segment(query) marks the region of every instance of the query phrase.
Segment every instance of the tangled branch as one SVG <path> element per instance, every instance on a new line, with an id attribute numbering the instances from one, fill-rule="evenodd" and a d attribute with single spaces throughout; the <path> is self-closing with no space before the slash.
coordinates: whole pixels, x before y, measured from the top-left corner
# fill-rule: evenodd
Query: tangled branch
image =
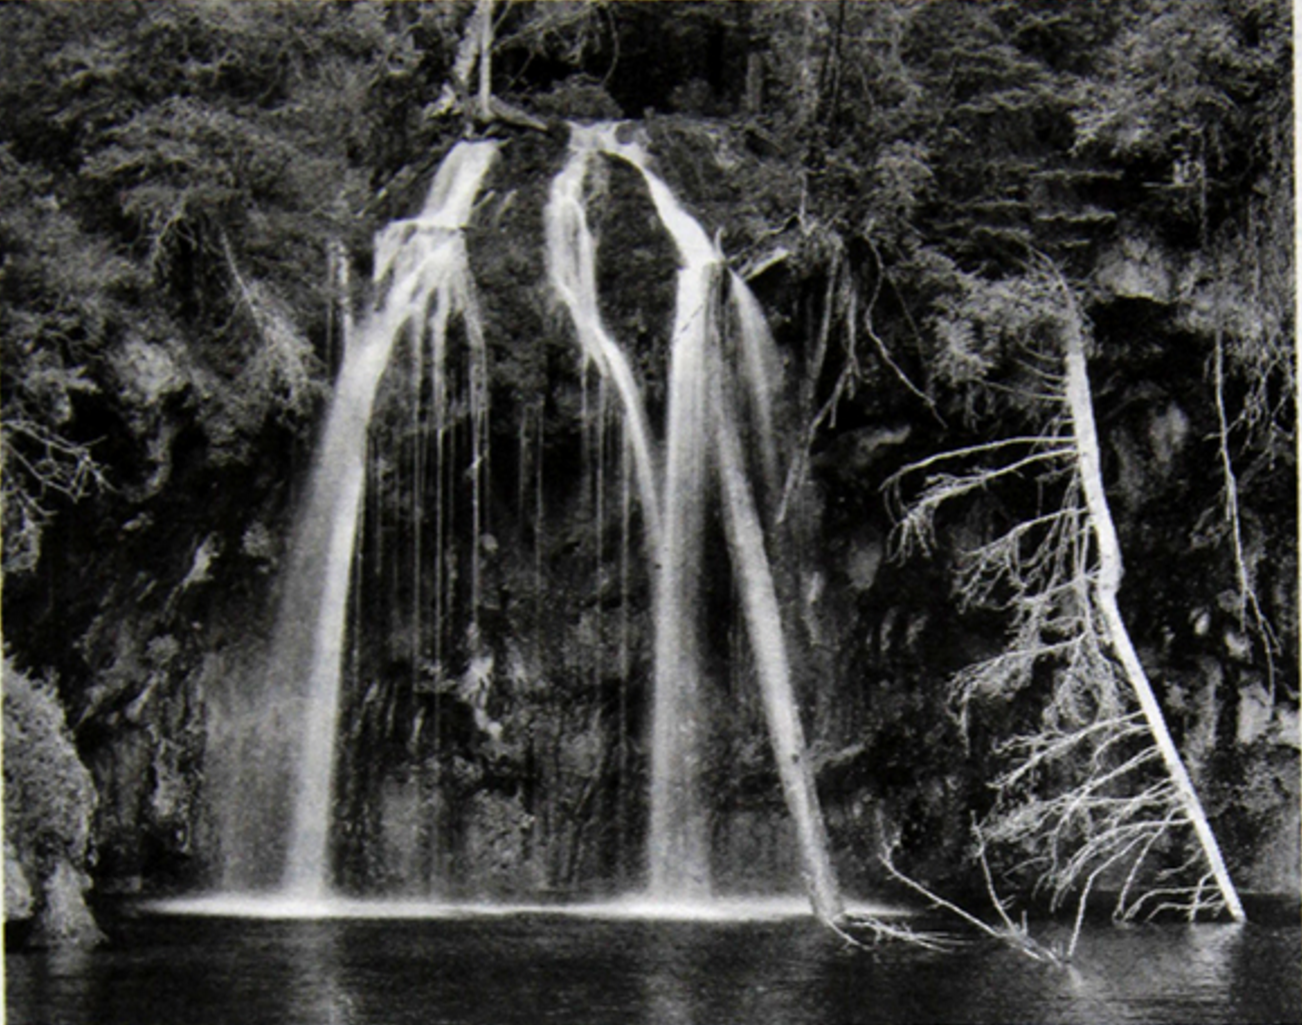
<path id="1" fill-rule="evenodd" d="M 8 409 L 0 426 L 0 453 L 3 481 L 4 565 L 5 571 L 26 571 L 34 568 L 39 557 L 41 533 L 55 513 L 50 500 L 57 497 L 75 504 L 94 492 L 113 490 L 103 468 L 91 453 L 91 445 L 70 441 L 20 412 Z"/>
<path id="2" fill-rule="evenodd" d="M 1002 922 L 1002 926 L 993 926 L 936 893 L 899 870 L 893 862 L 893 845 L 887 845 L 879 855 L 879 860 L 893 878 L 925 898 L 934 907 L 948 911 L 988 935 L 1008 945 L 1033 960 L 1059 965 L 1065 964 L 1065 960 L 1061 955 L 1041 944 L 1032 937 L 1025 921 L 1015 924 L 1007 914 L 1007 902 L 997 896 L 984 854 L 984 847 L 979 852 L 991 901 Z"/>
<path id="3" fill-rule="evenodd" d="M 3 450 L 6 467 L 13 461 L 25 474 L 33 487 L 23 490 L 29 497 L 33 508 L 45 516 L 51 514 L 44 504 L 47 494 L 54 493 L 76 503 L 95 490 L 109 490 L 110 486 L 101 466 L 91 454 L 91 444 L 72 442 L 22 414 L 12 414 L 3 419 Z M 15 443 L 20 438 L 23 444 Z"/>

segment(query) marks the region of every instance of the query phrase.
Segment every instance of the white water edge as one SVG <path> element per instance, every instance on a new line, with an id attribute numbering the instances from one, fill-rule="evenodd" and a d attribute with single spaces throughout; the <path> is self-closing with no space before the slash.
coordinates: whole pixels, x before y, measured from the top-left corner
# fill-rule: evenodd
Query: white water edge
<path id="1" fill-rule="evenodd" d="M 521 916 L 547 916 L 583 919 L 706 922 L 754 922 L 812 918 L 809 902 L 805 895 L 719 897 L 700 900 L 655 899 L 641 894 L 605 900 L 566 903 L 443 901 L 415 898 L 356 899 L 341 897 L 304 898 L 280 894 L 215 894 L 145 901 L 134 907 L 151 914 L 272 920 L 383 919 L 464 919 Z M 911 908 L 870 901 L 848 901 L 845 910 L 852 915 L 882 918 L 907 917 L 915 913 Z"/>

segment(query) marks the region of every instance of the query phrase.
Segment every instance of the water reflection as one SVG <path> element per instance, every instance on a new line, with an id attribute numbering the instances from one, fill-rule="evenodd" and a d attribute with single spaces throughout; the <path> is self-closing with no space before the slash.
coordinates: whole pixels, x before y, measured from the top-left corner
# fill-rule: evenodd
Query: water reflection
<path id="1" fill-rule="evenodd" d="M 1242 939 L 1244 926 L 1237 924 L 1138 927 L 1120 926 L 1085 936 L 1075 964 L 1068 972 L 1058 974 L 1065 986 L 1052 1000 L 1070 1020 L 1099 1020 L 1100 1014 L 1115 1022 L 1152 1021 L 1153 1007 L 1161 1007 L 1171 1020 L 1196 1019 L 1200 1008 L 1225 1001 L 1231 990 L 1234 955 Z"/>
<path id="2" fill-rule="evenodd" d="M 739 922 L 656 921 L 533 914 L 432 920 L 354 919 L 258 921 L 148 916 L 117 923 L 110 948 L 87 952 L 7 955 L 7 1020 L 64 1025 L 195 1025 L 251 1022 L 281 1025 L 426 1025 L 433 1022 L 481 1025 L 522 1025 L 627 1022 L 649 1025 L 712 1025 L 717 1022 L 783 1022 L 795 1025 L 912 1022 L 1302 1022 L 1302 929 L 1297 925 L 1088 927 L 1071 970 L 1039 964 L 998 943 L 976 940 L 944 955 L 897 945 L 852 952 L 810 919 Z M 1065 939 L 1066 930 L 1044 928 L 1037 934 L 1045 943 Z"/>
<path id="3" fill-rule="evenodd" d="M 35 965 L 29 979 L 36 1001 L 45 1008 L 53 1021 L 91 1020 L 98 1002 L 93 972 L 88 971 L 93 954 L 82 947 L 51 952 Z"/>
<path id="4" fill-rule="evenodd" d="M 701 945 L 700 940 L 691 940 L 687 943 L 673 943 L 669 937 L 662 935 L 651 938 L 645 951 L 643 985 L 646 1013 L 644 1019 L 648 1024 L 659 1023 L 666 1025 L 692 1025 L 695 1020 L 694 1010 L 695 992 L 698 982 L 688 968 L 694 961 L 697 950 Z"/>
<path id="5" fill-rule="evenodd" d="M 324 1025 L 354 1025 L 359 1020 L 354 1014 L 356 1000 L 347 988 L 339 954 L 340 933 L 326 922 L 306 923 L 301 941 L 292 958 L 293 981 L 289 991 L 294 1011 L 286 1014 L 286 1021 L 292 1016 Z"/>
<path id="6" fill-rule="evenodd" d="M 806 1021 L 811 1009 L 799 1006 L 817 989 L 815 968 L 826 939 L 811 922 L 778 926 L 717 927 L 684 933 L 680 927 L 662 927 L 653 931 L 639 951 L 641 986 L 643 995 L 641 1020 L 648 1025 L 706 1025 L 722 1021 Z"/>

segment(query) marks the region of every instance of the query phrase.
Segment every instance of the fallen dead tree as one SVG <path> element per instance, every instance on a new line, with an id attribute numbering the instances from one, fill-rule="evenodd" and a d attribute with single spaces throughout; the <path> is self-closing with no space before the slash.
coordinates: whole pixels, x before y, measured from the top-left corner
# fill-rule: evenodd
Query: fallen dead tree
<path id="1" fill-rule="evenodd" d="M 955 318 L 979 322 L 982 335 L 999 339 L 1005 364 L 1014 366 L 1012 398 L 1033 428 L 1025 433 L 932 456 L 902 469 L 886 484 L 899 515 L 893 542 L 897 558 L 933 550 L 938 509 L 1016 481 L 1022 486 L 1021 517 L 1001 532 L 959 553 L 956 589 L 962 606 L 1000 609 L 1008 615 L 1009 627 L 1003 650 L 958 672 L 952 683 L 953 705 L 966 738 L 973 710 L 1003 707 L 1014 698 L 1039 703 L 1039 722 L 994 745 L 1006 768 L 991 782 L 997 801 L 977 832 L 979 857 L 989 879 L 986 846 L 998 847 L 1033 893 L 1046 893 L 1052 910 L 1075 902 L 1076 925 L 1066 957 L 1072 953 L 1089 900 L 1104 885 L 1116 892 L 1113 918 L 1129 921 L 1174 912 L 1193 918 L 1224 913 L 1239 921 L 1245 916 L 1217 842 L 1116 603 L 1123 573 L 1120 547 L 1104 489 L 1087 366 L 1088 330 L 1070 288 L 1046 260 L 1023 277 L 994 284 L 969 278 L 969 299 L 955 305 Z M 888 871 L 941 906 L 958 909 L 896 872 L 887 857 Z M 1027 937 L 1005 919 L 999 930 L 1025 944 Z"/>

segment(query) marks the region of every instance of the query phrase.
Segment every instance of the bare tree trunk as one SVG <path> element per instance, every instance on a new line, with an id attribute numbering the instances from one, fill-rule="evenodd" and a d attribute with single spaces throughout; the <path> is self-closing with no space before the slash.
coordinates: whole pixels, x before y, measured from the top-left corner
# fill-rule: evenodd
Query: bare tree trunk
<path id="1" fill-rule="evenodd" d="M 1098 548 L 1098 569 L 1094 579 L 1095 599 L 1105 621 L 1108 640 L 1136 695 L 1154 741 L 1177 791 L 1181 805 L 1193 826 L 1230 915 L 1238 922 L 1246 917 L 1218 845 L 1186 769 L 1166 725 L 1164 716 L 1133 646 L 1116 601 L 1123 571 L 1119 544 L 1103 486 L 1098 441 L 1081 331 L 1074 306 L 1066 315 L 1064 335 L 1067 403 L 1071 414 L 1077 461 L 1091 526 Z"/>
<path id="2" fill-rule="evenodd" d="M 747 63 L 745 87 L 745 112 L 752 117 L 762 112 L 763 96 L 763 55 L 752 51 L 747 57 Z"/>
<path id="3" fill-rule="evenodd" d="M 444 84 L 442 92 L 432 111 L 437 116 L 460 111 L 467 117 L 477 117 L 487 124 L 494 116 L 491 88 L 491 53 L 493 38 L 492 15 L 492 0 L 477 0 L 476 6 L 467 23 L 453 62 L 449 83 Z M 478 83 L 472 104 L 471 79 L 476 67 L 478 62 Z"/>
<path id="4" fill-rule="evenodd" d="M 1255 630 L 1261 641 L 1269 687 L 1270 703 L 1274 705 L 1276 676 L 1274 661 L 1276 640 L 1259 602 L 1253 581 L 1254 577 L 1244 545 L 1239 503 L 1239 484 L 1235 474 L 1231 456 L 1229 438 L 1231 427 L 1225 408 L 1224 343 L 1222 327 L 1217 325 L 1213 361 L 1213 385 L 1217 415 L 1219 452 L 1222 471 L 1224 516 L 1229 533 L 1233 553 L 1237 594 L 1237 617 L 1240 629 L 1244 631 Z M 1252 613 L 1252 624 L 1248 620 L 1249 608 Z"/>
<path id="5" fill-rule="evenodd" d="M 468 96 L 470 85 L 470 78 L 481 49 L 483 36 L 482 21 L 487 13 L 485 9 L 485 0 L 479 0 L 462 37 L 454 60 L 451 77 L 459 92 Z"/>

